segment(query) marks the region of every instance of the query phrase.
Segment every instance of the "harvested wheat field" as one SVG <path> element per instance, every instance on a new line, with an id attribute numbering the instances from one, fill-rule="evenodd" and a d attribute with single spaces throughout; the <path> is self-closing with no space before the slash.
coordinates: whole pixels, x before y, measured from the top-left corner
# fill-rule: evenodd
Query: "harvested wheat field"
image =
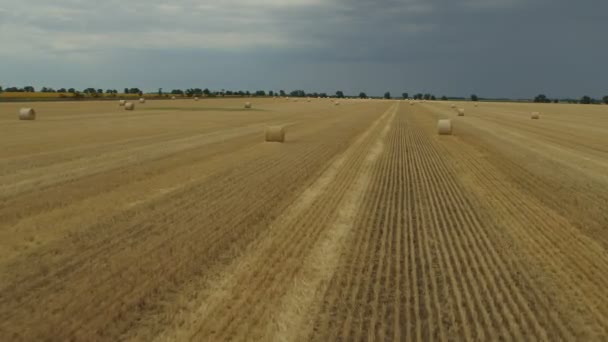
<path id="1" fill-rule="evenodd" d="M 486 103 L 476 108 L 472 103 L 457 103 L 467 114 L 461 117 L 448 103 L 429 101 L 412 106 L 400 101 L 342 101 L 339 107 L 324 99 L 296 102 L 273 98 L 252 100 L 252 109 L 244 109 L 244 99 L 149 101 L 127 112 L 114 101 L 0 104 L 0 341 L 371 341 L 608 340 L 608 106 Z M 272 126 L 284 128 L 285 142 L 265 142 L 265 128 Z M 453 135 L 438 135 L 438 119 L 451 119 Z M 34 107 L 37 120 L 18 120 L 19 108 Z M 541 112 L 540 120 L 530 120 L 531 112 Z"/>

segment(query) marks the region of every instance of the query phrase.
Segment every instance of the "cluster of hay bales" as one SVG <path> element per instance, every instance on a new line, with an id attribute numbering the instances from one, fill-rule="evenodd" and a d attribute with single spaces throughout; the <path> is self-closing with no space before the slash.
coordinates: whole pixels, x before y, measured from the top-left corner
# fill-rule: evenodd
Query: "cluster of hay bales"
<path id="1" fill-rule="evenodd" d="M 265 141 L 268 142 L 281 142 L 281 143 L 285 141 L 285 130 L 283 126 L 270 126 L 266 128 L 265 133 Z"/>
<path id="2" fill-rule="evenodd" d="M 251 109 L 252 107 L 252 106 L 251 102 L 246 102 L 244 106 L 245 109 Z"/>
<path id="3" fill-rule="evenodd" d="M 441 135 L 451 135 L 452 133 L 452 127 L 451 120 L 447 119 L 443 119 L 438 121 L 438 134 Z"/>
<path id="4" fill-rule="evenodd" d="M 36 118 L 36 113 L 34 109 L 32 108 L 21 108 L 19 112 L 19 120 L 35 120 Z"/>

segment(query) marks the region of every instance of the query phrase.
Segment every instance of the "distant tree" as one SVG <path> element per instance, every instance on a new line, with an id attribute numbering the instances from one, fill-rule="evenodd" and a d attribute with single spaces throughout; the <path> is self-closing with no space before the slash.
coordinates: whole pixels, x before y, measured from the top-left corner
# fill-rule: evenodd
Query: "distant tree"
<path id="1" fill-rule="evenodd" d="M 471 101 L 477 101 L 479 100 L 477 95 L 473 94 L 472 94 L 470 98 L 471 98 Z"/>
<path id="2" fill-rule="evenodd" d="M 433 94 L 431 97 L 431 100 L 435 101 L 436 99 L 436 98 Z"/>
<path id="3" fill-rule="evenodd" d="M 414 95 L 414 99 L 417 100 L 422 100 L 424 95 L 421 93 L 417 93 L 419 94 Z"/>
<path id="4" fill-rule="evenodd" d="M 391 95 L 390 92 L 385 92 L 384 97 L 384 99 L 391 99 Z"/>
<path id="5" fill-rule="evenodd" d="M 103 94 L 103 90 L 101 89 L 97 89 L 97 93 L 102 94 Z"/>
<path id="6" fill-rule="evenodd" d="M 541 95 L 537 95 L 534 99 L 534 102 L 537 103 L 550 103 L 551 101 L 546 95 L 542 94 L 539 94 Z"/>
<path id="7" fill-rule="evenodd" d="M 255 92 L 255 96 L 266 96 L 266 92 L 262 90 L 259 90 Z"/>
<path id="8" fill-rule="evenodd" d="M 604 104 L 608 104 L 608 94 L 606 97 L 605 95 L 602 99 Z M 0 86 L 0 90 L 1 92 L 1 88 Z"/>
<path id="9" fill-rule="evenodd" d="M 162 90 L 162 88 L 159 88 L 158 91 L 158 96 L 161 97 L 163 93 Z"/>
<path id="10" fill-rule="evenodd" d="M 210 90 L 207 88 L 206 87 L 203 91 L 203 94 L 207 96 L 211 95 L 210 94 Z"/>
<path id="11" fill-rule="evenodd" d="M 409 95 L 406 91 L 405 93 L 402 93 L 402 98 L 404 99 L 408 99 Z"/>
<path id="12" fill-rule="evenodd" d="M 286 95 L 285 91 L 284 90 L 280 90 L 279 93 L 279 94 L 281 97 L 285 97 Z"/>
<path id="13" fill-rule="evenodd" d="M 427 93 L 428 94 L 424 94 L 423 99 L 426 100 L 430 100 L 432 95 Z"/>
<path id="14" fill-rule="evenodd" d="M 344 98 L 344 93 L 341 91 L 337 91 L 336 93 L 336 97 L 339 98 Z"/>
<path id="15" fill-rule="evenodd" d="M 359 98 L 363 99 L 367 98 L 367 96 L 365 92 L 360 92 L 359 97 Z"/>
<path id="16" fill-rule="evenodd" d="M 327 93 L 320 93 L 319 96 L 323 98 L 327 98 L 328 97 Z"/>
<path id="17" fill-rule="evenodd" d="M 592 98 L 588 96 L 586 96 L 586 95 L 582 97 L 580 101 L 581 104 L 591 104 L 592 102 Z"/>
<path id="18" fill-rule="evenodd" d="M 129 89 L 128 88 L 124 88 L 124 94 L 129 94 Z"/>
<path id="19" fill-rule="evenodd" d="M 248 96 L 252 95 L 251 94 L 250 91 L 245 91 L 245 95 Z"/>
<path id="20" fill-rule="evenodd" d="M 67 92 L 70 93 L 74 94 L 75 92 L 76 94 L 76 90 L 73 88 L 69 88 Z"/>
<path id="21" fill-rule="evenodd" d="M 443 101 L 447 101 L 448 99 L 445 95 L 441 97 L 442 102 Z"/>
<path id="22" fill-rule="evenodd" d="M 294 97 L 304 97 L 306 96 L 306 92 L 303 90 L 294 90 L 289 93 L 289 96 Z"/>
<path id="23" fill-rule="evenodd" d="M 273 92 L 272 90 L 268 92 L 268 95 L 271 97 L 275 96 L 274 95 L 274 90 Z"/>
<path id="24" fill-rule="evenodd" d="M 4 92 L 3 91 L 3 89 L 1 85 L 0 87 L 0 93 Z"/>
<path id="25" fill-rule="evenodd" d="M 131 94 L 138 94 L 142 93 L 140 89 L 138 88 L 130 88 L 128 93 Z"/>
<path id="26" fill-rule="evenodd" d="M 175 89 L 171 91 L 171 94 L 174 95 L 183 95 L 184 93 L 184 91 L 179 89 Z"/>
<path id="27" fill-rule="evenodd" d="M 554 99 L 553 102 L 554 103 L 559 103 L 559 100 L 558 99 Z"/>
<path id="28" fill-rule="evenodd" d="M 26 92 L 35 92 L 35 88 L 32 86 L 27 86 L 22 89 Z"/>

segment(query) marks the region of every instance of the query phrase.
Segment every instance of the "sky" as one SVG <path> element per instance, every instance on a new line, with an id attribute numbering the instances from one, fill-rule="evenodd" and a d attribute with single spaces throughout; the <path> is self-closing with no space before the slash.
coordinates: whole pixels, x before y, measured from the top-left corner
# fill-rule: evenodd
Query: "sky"
<path id="1" fill-rule="evenodd" d="M 212 90 L 302 90 L 333 93 L 339 89 L 352 96 L 362 92 L 372 95 L 428 92 L 436 95 L 529 98 L 541 93 L 553 97 L 608 96 L 608 0 L 400 0 L 221 0 L 209 1 L 109 0 L 99 1 L 67 0 L 0 0 L 0 86 L 34 86 L 117 89 L 136 87 L 149 91 L 207 87 Z"/>

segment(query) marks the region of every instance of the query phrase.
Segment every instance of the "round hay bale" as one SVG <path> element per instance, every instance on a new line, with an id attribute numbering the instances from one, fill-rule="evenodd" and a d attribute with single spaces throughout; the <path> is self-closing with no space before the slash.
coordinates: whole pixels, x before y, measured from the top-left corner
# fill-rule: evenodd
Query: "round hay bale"
<path id="1" fill-rule="evenodd" d="M 531 115 L 531 119 L 536 119 L 537 121 L 540 117 L 540 113 L 538 112 L 532 112 Z"/>
<path id="2" fill-rule="evenodd" d="M 456 105 L 455 104 L 451 104 L 451 108 L 454 109 L 456 108 Z"/>
<path id="3" fill-rule="evenodd" d="M 200 99 L 198 97 L 194 97 L 194 101 L 198 101 Z"/>
<path id="4" fill-rule="evenodd" d="M 478 104 L 476 103 L 475 102 L 474 107 L 478 107 Z"/>
<path id="5" fill-rule="evenodd" d="M 250 102 L 246 102 L 244 106 L 244 108 L 249 109 L 253 108 L 252 107 L 252 104 Z"/>
<path id="6" fill-rule="evenodd" d="M 448 119 L 438 120 L 438 134 L 441 135 L 451 135 L 452 133 L 452 127 L 451 120 Z"/>
<path id="7" fill-rule="evenodd" d="M 463 110 L 465 109 L 461 108 L 459 109 L 458 110 L 458 116 L 464 116 L 465 111 Z"/>
<path id="8" fill-rule="evenodd" d="M 36 118 L 36 113 L 34 109 L 32 108 L 21 108 L 19 111 L 19 120 L 35 120 Z"/>
<path id="9" fill-rule="evenodd" d="M 119 106 L 124 106 L 126 102 L 126 100 L 120 100 L 119 102 Z"/>
<path id="10" fill-rule="evenodd" d="M 139 103 L 143 104 L 146 103 L 146 99 L 144 98 L 140 98 L 139 101 Z"/>
<path id="11" fill-rule="evenodd" d="M 132 102 L 126 102 L 124 106 L 124 109 L 127 110 L 131 111 L 134 110 L 135 106 L 136 105 Z"/>
<path id="12" fill-rule="evenodd" d="M 173 96 L 172 95 L 171 100 L 176 100 L 176 98 L 177 97 Z"/>
<path id="13" fill-rule="evenodd" d="M 265 141 L 268 142 L 281 142 L 281 143 L 285 141 L 285 130 L 283 126 L 270 126 L 266 128 L 265 133 Z"/>
<path id="14" fill-rule="evenodd" d="M 341 103 L 337 101 L 333 104 L 336 106 L 339 106 L 340 104 Z"/>

